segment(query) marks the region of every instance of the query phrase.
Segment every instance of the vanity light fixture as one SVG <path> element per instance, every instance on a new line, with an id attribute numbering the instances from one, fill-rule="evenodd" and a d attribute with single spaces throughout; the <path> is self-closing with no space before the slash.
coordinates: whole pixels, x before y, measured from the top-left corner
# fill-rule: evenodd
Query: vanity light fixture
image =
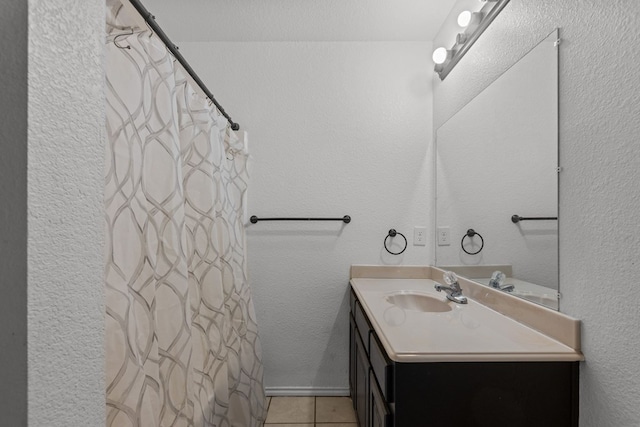
<path id="1" fill-rule="evenodd" d="M 481 0 L 482 6 L 479 11 L 473 12 L 465 10 L 458 15 L 457 24 L 465 30 L 461 33 L 457 34 L 454 45 L 449 49 L 442 47 L 437 48 L 433 53 L 433 59 L 436 64 L 434 70 L 443 81 L 450 72 L 471 47 L 480 36 L 508 3 L 511 0 Z"/>
<path id="2" fill-rule="evenodd" d="M 466 10 L 465 10 L 458 15 L 457 22 L 460 27 L 465 28 L 468 26 L 471 20 L 472 13 L 470 11 Z"/>
<path id="3" fill-rule="evenodd" d="M 447 59 L 451 58 L 451 51 L 450 51 L 443 47 L 438 47 L 440 48 L 435 49 L 432 56 L 433 61 L 437 64 L 441 64 L 445 63 Z"/>

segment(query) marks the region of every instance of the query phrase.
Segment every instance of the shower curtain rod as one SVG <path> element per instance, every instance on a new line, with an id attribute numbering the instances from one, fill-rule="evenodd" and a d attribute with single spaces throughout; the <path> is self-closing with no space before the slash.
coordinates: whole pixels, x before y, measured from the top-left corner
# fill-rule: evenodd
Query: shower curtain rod
<path id="1" fill-rule="evenodd" d="M 140 14 L 153 31 L 161 40 L 166 46 L 171 53 L 204 92 L 209 99 L 210 99 L 220 112 L 228 121 L 232 130 L 236 131 L 240 129 L 240 125 L 232 120 L 232 118 L 227 114 L 222 106 L 218 103 L 213 95 L 206 86 L 190 65 L 178 50 L 178 46 L 174 45 L 166 34 L 155 20 L 155 16 L 150 13 L 139 0 L 128 0 Z"/>

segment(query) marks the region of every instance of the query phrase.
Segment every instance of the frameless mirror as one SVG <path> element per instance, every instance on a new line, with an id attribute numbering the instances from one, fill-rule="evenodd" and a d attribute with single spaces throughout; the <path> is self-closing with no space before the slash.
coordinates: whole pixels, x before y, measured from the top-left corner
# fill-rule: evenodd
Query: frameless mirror
<path id="1" fill-rule="evenodd" d="M 454 271 L 462 276 L 554 309 L 559 309 L 558 258 L 558 78 L 558 31 L 555 30 L 436 131 L 436 265 Z"/>

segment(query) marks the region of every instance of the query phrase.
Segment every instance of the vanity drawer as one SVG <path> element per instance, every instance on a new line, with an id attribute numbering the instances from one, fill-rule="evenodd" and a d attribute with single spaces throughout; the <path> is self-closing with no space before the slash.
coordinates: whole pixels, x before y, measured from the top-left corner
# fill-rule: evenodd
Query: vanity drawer
<path id="1" fill-rule="evenodd" d="M 369 350 L 370 342 L 369 344 L 370 339 L 369 337 L 372 329 L 366 316 L 364 313 L 359 301 L 356 301 L 355 306 L 355 310 L 354 314 L 356 325 L 362 339 L 364 345 L 364 349 L 367 355 L 369 355 L 370 349 Z"/>
<path id="2" fill-rule="evenodd" d="M 373 331 L 370 335 L 370 348 L 369 352 L 370 364 L 380 386 L 381 391 L 387 402 L 393 402 L 394 400 L 393 390 L 394 362 L 389 359 L 384 350 L 375 333 Z"/>
<path id="3" fill-rule="evenodd" d="M 351 288 L 350 290 L 350 309 L 351 313 L 354 313 L 355 311 L 355 307 L 357 299 L 357 298 L 353 290 Z"/>

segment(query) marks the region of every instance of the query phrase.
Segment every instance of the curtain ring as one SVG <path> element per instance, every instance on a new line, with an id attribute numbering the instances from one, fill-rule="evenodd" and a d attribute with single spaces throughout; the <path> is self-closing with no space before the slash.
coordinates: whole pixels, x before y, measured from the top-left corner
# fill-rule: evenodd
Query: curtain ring
<path id="1" fill-rule="evenodd" d="M 403 234 L 398 232 L 394 229 L 390 229 L 387 236 L 385 237 L 384 242 L 384 246 L 387 252 L 393 255 L 398 255 L 402 254 L 406 249 L 408 244 L 406 237 Z M 387 246 L 387 239 L 395 237 L 396 235 L 400 235 L 404 240 L 404 243 L 405 241 L 404 247 L 401 251 L 397 252 L 392 252 Z"/>
<path id="2" fill-rule="evenodd" d="M 125 33 L 116 35 L 113 40 L 114 45 L 119 48 L 122 49 L 131 49 L 131 46 L 122 46 L 118 44 L 118 38 L 121 37 L 133 35 L 134 33 L 133 29 L 132 28 L 130 33 Z"/>
<path id="3" fill-rule="evenodd" d="M 482 236 L 474 230 L 472 229 L 468 229 L 466 234 L 463 237 L 461 241 L 461 247 L 464 252 L 470 255 L 475 255 L 481 252 L 484 246 L 484 240 Z M 467 251 L 464 247 L 464 239 L 467 237 L 472 238 L 476 235 L 480 237 L 481 241 L 481 247 L 475 252 L 471 252 Z"/>

